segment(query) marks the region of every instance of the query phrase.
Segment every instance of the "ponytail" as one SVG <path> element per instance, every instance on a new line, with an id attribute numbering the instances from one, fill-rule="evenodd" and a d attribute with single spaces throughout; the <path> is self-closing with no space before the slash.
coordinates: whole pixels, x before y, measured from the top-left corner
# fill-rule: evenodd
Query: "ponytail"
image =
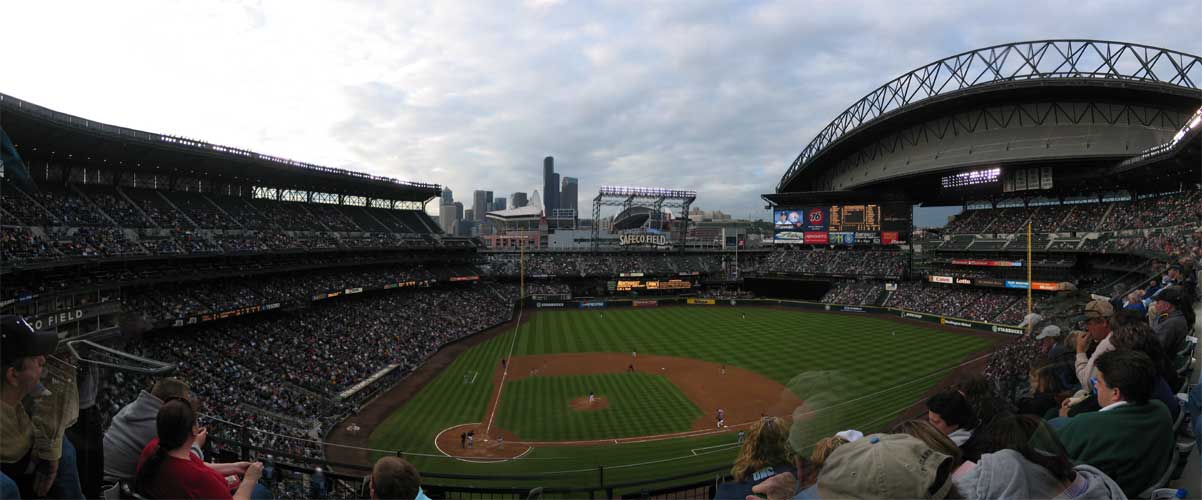
<path id="1" fill-rule="evenodd" d="M 168 458 L 167 450 L 161 443 L 156 446 L 155 451 L 142 465 L 137 472 L 134 481 L 134 491 L 144 495 L 146 494 L 147 488 L 157 475 L 160 467 Z"/>
<path id="2" fill-rule="evenodd" d="M 149 486 L 157 479 L 162 465 L 170 458 L 168 453 L 185 445 L 191 436 L 196 420 L 196 415 L 191 403 L 181 398 L 170 398 L 161 406 L 156 418 L 156 425 L 159 442 L 153 454 L 145 461 L 137 472 L 134 483 L 135 491 L 141 494 L 145 495 Z"/>

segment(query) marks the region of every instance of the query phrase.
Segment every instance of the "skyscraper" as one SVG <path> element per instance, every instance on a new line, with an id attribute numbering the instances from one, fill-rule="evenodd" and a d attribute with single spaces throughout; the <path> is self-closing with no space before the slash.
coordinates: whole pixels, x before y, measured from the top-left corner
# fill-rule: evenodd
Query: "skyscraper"
<path id="1" fill-rule="evenodd" d="M 523 192 L 515 192 L 510 195 L 510 204 L 512 208 L 518 208 L 525 207 L 528 203 L 527 193 Z"/>
<path id="2" fill-rule="evenodd" d="M 477 190 L 473 194 L 473 204 L 472 206 L 473 220 L 478 221 L 483 221 L 487 212 L 491 211 L 493 200 L 493 194 L 491 191 Z"/>
<path id="3" fill-rule="evenodd" d="M 463 218 L 463 204 L 460 202 L 454 202 L 450 203 L 443 203 L 440 207 L 439 222 L 444 231 L 448 234 L 453 235 L 458 235 L 459 223 Z"/>
<path id="4" fill-rule="evenodd" d="M 444 187 L 442 191 L 441 197 L 441 201 L 440 205 L 448 205 L 454 202 L 452 190 L 448 188 Z"/>
<path id="5" fill-rule="evenodd" d="M 507 206 L 507 201 L 505 197 L 495 197 L 493 204 L 493 210 L 497 211 L 506 210 Z"/>
<path id="6" fill-rule="evenodd" d="M 554 209 L 559 207 L 559 176 L 554 171 L 554 158 L 550 156 L 544 157 L 543 174 L 544 187 L 543 198 L 544 211 L 548 214 Z"/>
<path id="7" fill-rule="evenodd" d="M 578 216 L 578 179 L 573 177 L 563 177 L 560 195 L 560 208 L 576 210 Z"/>

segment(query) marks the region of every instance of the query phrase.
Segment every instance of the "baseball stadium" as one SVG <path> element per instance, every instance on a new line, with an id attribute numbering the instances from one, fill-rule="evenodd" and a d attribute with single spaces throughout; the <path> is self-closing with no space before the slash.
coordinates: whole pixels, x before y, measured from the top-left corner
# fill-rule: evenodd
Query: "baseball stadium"
<path id="1" fill-rule="evenodd" d="M 85 496 L 108 490 L 122 498 L 152 497 L 109 449 L 126 434 L 129 416 L 153 398 L 160 426 L 169 405 L 188 407 L 208 436 L 196 446 L 208 463 L 262 463 L 261 485 L 279 498 L 360 498 L 373 496 L 373 465 L 396 456 L 420 473 L 420 493 L 429 498 L 744 498 L 759 481 L 786 469 L 827 497 L 857 496 L 823 482 L 846 465 L 856 447 L 923 440 L 914 427 L 931 428 L 954 449 L 930 474 L 948 493 L 952 455 L 983 468 L 1002 451 L 956 432 L 983 436 L 1017 422 L 1049 429 L 1069 472 L 1133 499 L 1176 487 L 1198 472 L 1195 310 L 1202 242 L 1202 57 L 1174 50 L 1118 41 L 1064 39 L 1007 43 L 954 54 L 929 54 L 932 62 L 900 75 L 878 74 L 878 85 L 835 117 L 793 159 L 781 158 L 777 188 L 761 196 L 764 224 L 737 226 L 697 216 L 694 186 L 634 187 L 641 179 L 610 179 L 593 197 L 592 219 L 536 203 L 481 215 L 487 236 L 462 235 L 428 210 L 445 191 L 436 183 L 377 176 L 99 122 L 0 93 L 0 214 L 5 351 L 46 356 L 43 403 L 77 397 L 77 418 L 62 418 Z M 1072 433 L 1089 414 L 1111 411 L 1111 389 L 1127 407 L 1166 411 L 1167 419 L 1116 434 L 1139 459 L 1087 458 Z M 962 207 L 944 228 L 915 227 L 914 207 Z M 1141 386 L 1115 374 L 1139 372 L 1124 363 L 1156 370 Z M 57 337 L 45 353 L 9 339 Z M 906 497 L 900 482 L 864 497 Z M 1090 342 L 1097 324 L 1113 325 L 1115 334 Z M 748 470 L 747 460 L 776 451 Z"/>

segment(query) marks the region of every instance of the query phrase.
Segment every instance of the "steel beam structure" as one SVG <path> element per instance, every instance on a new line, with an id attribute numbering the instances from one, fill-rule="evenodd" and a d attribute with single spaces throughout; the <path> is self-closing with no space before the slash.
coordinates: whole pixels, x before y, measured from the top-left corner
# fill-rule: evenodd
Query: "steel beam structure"
<path id="1" fill-rule="evenodd" d="M 680 218 L 685 222 L 680 235 L 679 252 L 684 252 L 689 219 L 688 214 L 691 204 L 696 198 L 696 191 L 658 188 L 602 186 L 593 201 L 593 222 L 591 231 L 592 247 L 595 252 L 599 247 L 600 214 L 602 206 L 620 207 L 623 211 L 634 206 L 644 206 L 653 207 L 657 212 L 665 208 L 677 208 L 681 209 Z"/>
<path id="2" fill-rule="evenodd" d="M 1199 56 L 1162 48 L 1124 42 L 1081 39 L 1066 39 L 1020 42 L 991 46 L 954 55 L 931 63 L 904 74 L 882 85 L 847 108 L 823 129 L 801 152 L 789 167 L 776 189 L 780 192 L 825 149 L 854 131 L 879 119 L 931 98 L 973 88 L 1019 81 L 1062 79 L 1084 79 L 1142 83 L 1196 90 L 1202 85 L 1202 60 Z"/>

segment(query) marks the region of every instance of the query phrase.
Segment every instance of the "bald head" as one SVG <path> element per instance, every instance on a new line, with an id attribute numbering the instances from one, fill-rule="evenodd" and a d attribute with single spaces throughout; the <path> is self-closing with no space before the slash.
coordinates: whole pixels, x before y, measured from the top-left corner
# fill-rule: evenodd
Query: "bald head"
<path id="1" fill-rule="evenodd" d="M 420 486 L 421 478 L 415 467 L 405 460 L 398 457 L 383 457 L 376 462 L 372 471 L 372 489 L 371 494 L 373 499 L 381 500 L 402 499 L 412 499 L 416 497 Z"/>

